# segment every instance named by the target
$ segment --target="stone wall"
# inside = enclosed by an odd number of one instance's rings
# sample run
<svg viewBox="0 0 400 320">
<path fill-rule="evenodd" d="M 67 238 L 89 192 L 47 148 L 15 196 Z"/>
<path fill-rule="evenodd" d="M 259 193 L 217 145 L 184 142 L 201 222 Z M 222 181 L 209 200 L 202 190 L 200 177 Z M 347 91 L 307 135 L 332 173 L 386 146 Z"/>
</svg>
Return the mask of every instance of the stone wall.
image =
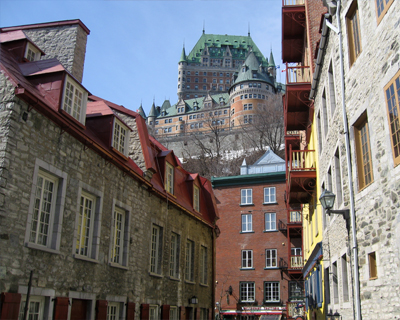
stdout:
<svg viewBox="0 0 400 320">
<path fill-rule="evenodd" d="M 384 88 L 400 69 L 399 57 L 400 33 L 393 31 L 398 29 L 400 24 L 400 3 L 394 0 L 384 18 L 378 24 L 375 2 L 369 1 L 358 1 L 358 5 L 361 35 L 361 52 L 352 66 L 349 61 L 348 36 L 345 17 L 353 1 L 343 1 L 341 13 L 343 38 L 346 115 L 349 127 L 352 176 L 351 179 L 354 189 L 362 319 L 400 319 L 400 289 L 399 281 L 400 259 L 399 245 L 400 215 L 399 207 L 400 185 L 400 166 L 394 166 Z M 315 100 L 315 112 L 327 115 L 326 125 L 321 121 L 320 126 L 328 126 L 327 134 L 322 136 L 319 166 L 322 181 L 327 189 L 329 185 L 337 195 L 340 189 L 344 199 L 337 209 L 350 208 L 348 171 L 343 126 L 339 50 L 339 36 L 330 30 Z M 351 288 L 354 278 L 352 240 L 348 235 L 343 218 L 336 215 L 330 219 L 326 217 L 324 236 L 324 259 L 330 268 L 336 261 L 338 269 L 339 299 L 338 303 L 333 303 L 332 273 L 330 276 L 330 289 L 331 303 L 327 309 L 338 310 L 345 320 L 353 318 L 353 299 L 351 293 Z M 367 119 L 370 143 L 373 181 L 365 187 L 360 187 L 356 146 L 355 127 L 359 119 L 366 114 Z M 345 253 L 348 260 L 349 302 L 344 302 L 343 295 L 342 258 Z M 370 266 L 368 255 L 374 252 L 376 256 L 377 272 L 377 279 L 370 277 Z M 333 83 L 329 79 L 329 66 L 332 62 L 333 69 Z M 331 105 L 332 97 L 330 89 L 333 85 L 336 103 Z M 339 153 L 339 168 L 335 162 L 335 152 Z M 340 172 L 341 182 L 338 183 L 337 168 Z M 321 97 L 325 88 L 326 101 Z M 337 21 L 333 17 L 333 24 L 337 26 Z"/>
<path fill-rule="evenodd" d="M 71 292 L 81 297 L 94 297 L 99 300 L 112 296 L 118 296 L 136 303 L 136 314 L 139 319 L 140 303 L 177 306 L 189 306 L 188 299 L 194 295 L 198 296 L 199 302 L 196 308 L 212 308 L 213 280 L 213 258 L 212 228 L 168 203 L 129 175 L 125 174 L 116 167 L 63 131 L 52 122 L 34 109 L 30 110 L 26 122 L 20 116 L 28 108 L 27 104 L 13 95 L 14 89 L 4 75 L 0 74 L 1 94 L 0 113 L 1 135 L 0 168 L 0 292 L 20 292 L 28 283 L 30 270 L 34 270 L 32 287 L 36 290 L 54 290 L 54 296 L 71 296 Z M 43 250 L 27 245 L 29 237 L 29 212 L 33 205 L 31 199 L 38 163 L 41 167 L 61 173 L 65 184 L 65 197 L 61 228 L 58 236 L 60 241 L 59 250 Z M 81 189 L 89 189 L 101 195 L 100 233 L 97 259 L 78 259 L 74 254 L 76 245 L 78 202 Z M 110 266 L 111 234 L 114 205 L 122 206 L 130 214 L 127 244 L 128 262 L 126 267 Z M 163 228 L 162 249 L 162 271 L 160 276 L 150 275 L 150 253 L 151 233 L 153 223 Z M 169 275 L 170 236 L 172 231 L 180 234 L 180 279 L 172 280 Z M 195 242 L 195 283 L 184 281 L 186 238 Z M 208 248 L 208 285 L 199 285 L 200 272 L 199 268 L 200 244 Z"/>
</svg>

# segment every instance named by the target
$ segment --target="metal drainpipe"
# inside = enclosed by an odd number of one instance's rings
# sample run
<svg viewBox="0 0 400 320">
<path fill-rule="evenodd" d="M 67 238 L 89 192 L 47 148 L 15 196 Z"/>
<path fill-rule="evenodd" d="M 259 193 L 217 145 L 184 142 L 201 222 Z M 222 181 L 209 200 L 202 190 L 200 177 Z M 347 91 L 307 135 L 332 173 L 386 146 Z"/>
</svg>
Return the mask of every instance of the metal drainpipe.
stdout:
<svg viewBox="0 0 400 320">
<path fill-rule="evenodd" d="M 341 86 L 342 96 L 342 110 L 344 130 L 346 151 L 346 155 L 348 170 L 349 195 L 350 197 L 350 214 L 352 237 L 352 245 L 354 264 L 354 285 L 355 307 L 355 319 L 361 320 L 360 288 L 359 277 L 358 252 L 356 233 L 356 219 L 355 215 L 354 192 L 352 177 L 352 167 L 350 149 L 350 144 L 346 110 L 345 97 L 344 68 L 343 58 L 342 37 L 340 14 L 341 6 L 341 1 L 339 0 L 337 2 L 336 16 L 339 40 L 340 69 Z"/>
</svg>

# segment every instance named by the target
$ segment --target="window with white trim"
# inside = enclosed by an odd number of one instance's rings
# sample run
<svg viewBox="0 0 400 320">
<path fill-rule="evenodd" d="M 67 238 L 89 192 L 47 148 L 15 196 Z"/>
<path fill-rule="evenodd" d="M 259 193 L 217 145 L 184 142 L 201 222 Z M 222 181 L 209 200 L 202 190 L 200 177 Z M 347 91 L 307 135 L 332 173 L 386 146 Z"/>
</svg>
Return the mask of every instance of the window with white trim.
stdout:
<svg viewBox="0 0 400 320">
<path fill-rule="evenodd" d="M 100 232 L 99 209 L 99 199 L 94 195 L 82 190 L 79 203 L 79 208 L 77 216 L 77 233 L 75 249 L 75 254 L 86 257 L 96 259 L 97 240 L 99 237 Z"/>
<path fill-rule="evenodd" d="M 240 282 L 240 301 L 243 302 L 254 302 L 255 300 L 255 283 L 253 282 Z"/>
<path fill-rule="evenodd" d="M 276 268 L 277 266 L 277 250 L 275 249 L 266 249 L 265 253 L 266 259 L 266 268 Z"/>
<path fill-rule="evenodd" d="M 151 245 L 150 262 L 150 272 L 154 274 L 161 274 L 162 252 L 162 227 L 153 224 L 152 229 Z"/>
<path fill-rule="evenodd" d="M 121 121 L 116 118 L 114 118 L 113 140 L 113 142 L 112 147 L 118 151 L 126 156 L 128 155 L 128 148 L 129 134 L 129 130 Z"/>
<path fill-rule="evenodd" d="M 207 266 L 208 260 L 207 251 L 207 247 L 203 246 L 201 246 L 200 249 L 200 283 L 204 285 L 207 285 L 208 281 L 208 270 Z"/>
<path fill-rule="evenodd" d="M 200 191 L 199 187 L 198 187 L 194 185 L 193 194 L 193 203 L 194 211 L 195 209 L 198 213 L 200 210 L 200 204 L 199 199 L 200 195 Z"/>
<path fill-rule="evenodd" d="M 264 188 L 264 203 L 276 203 L 276 188 L 274 187 L 266 187 L 268 188 Z"/>
<path fill-rule="evenodd" d="M 28 221 L 25 236 L 25 240 L 26 246 L 42 250 L 53 252 L 59 250 L 60 243 L 66 188 L 67 174 L 48 164 L 38 159 L 37 158 L 35 165 L 33 182 L 31 191 L 31 195 L 28 216 Z"/>
<path fill-rule="evenodd" d="M 120 303 L 118 302 L 108 302 L 107 309 L 107 320 L 119 320 L 120 318 Z"/>
<path fill-rule="evenodd" d="M 166 165 L 165 182 L 165 190 L 170 193 L 173 194 L 174 192 L 174 167 L 170 164 L 167 162 L 166 161 Z"/>
<path fill-rule="evenodd" d="M 200 320 L 207 320 L 209 319 L 208 314 L 208 309 L 206 308 L 200 308 Z"/>
<path fill-rule="evenodd" d="M 187 240 L 186 245 L 186 251 L 185 270 L 185 280 L 192 282 L 194 281 L 194 242 L 190 240 Z"/>
<path fill-rule="evenodd" d="M 253 204 L 252 197 L 252 189 L 241 189 L 241 205 L 244 205 Z"/>
<path fill-rule="evenodd" d="M 253 251 L 251 250 L 242 250 L 242 259 L 241 268 L 246 269 L 253 268 Z"/>
<path fill-rule="evenodd" d="M 159 319 L 158 315 L 159 311 L 158 310 L 158 306 L 156 305 L 150 305 L 149 308 L 149 320 L 157 320 Z"/>
<path fill-rule="evenodd" d="M 265 213 L 265 231 L 275 231 L 276 229 L 276 213 Z"/>
<path fill-rule="evenodd" d="M 81 123 L 85 124 L 86 115 L 87 99 L 87 91 L 83 89 L 83 87 L 75 81 L 69 76 L 66 76 L 63 93 L 63 98 L 61 108 L 70 115 Z"/>
<path fill-rule="evenodd" d="M 264 282 L 264 288 L 265 302 L 280 302 L 280 286 L 279 282 Z"/>
<path fill-rule="evenodd" d="M 176 306 L 170 306 L 169 319 L 172 320 L 179 320 L 178 313 L 178 307 Z"/>
<path fill-rule="evenodd" d="M 29 42 L 28 41 L 26 48 L 24 57 L 29 61 L 31 62 L 40 60 L 41 56 L 41 53 L 39 49 Z"/>
<path fill-rule="evenodd" d="M 242 214 L 242 227 L 241 231 L 244 232 L 252 232 L 252 214 Z"/>
<path fill-rule="evenodd" d="M 126 265 L 126 261 L 124 258 L 124 250 L 126 245 L 125 242 L 127 241 L 125 233 L 126 213 L 123 209 L 118 207 L 114 207 L 113 224 L 112 246 L 111 257 L 111 262 L 121 265 Z"/>
<path fill-rule="evenodd" d="M 170 256 L 170 277 L 177 279 L 179 279 L 179 271 L 180 251 L 180 235 L 177 234 L 173 232 L 171 234 Z"/>
<path fill-rule="evenodd" d="M 29 306 L 27 310 L 27 315 L 26 319 L 32 320 L 37 319 L 44 319 L 45 297 L 43 296 L 30 296 L 29 299 Z M 23 320 L 24 318 L 24 312 L 26 301 L 26 295 L 24 295 L 21 301 L 20 305 L 19 320 Z"/>
</svg>

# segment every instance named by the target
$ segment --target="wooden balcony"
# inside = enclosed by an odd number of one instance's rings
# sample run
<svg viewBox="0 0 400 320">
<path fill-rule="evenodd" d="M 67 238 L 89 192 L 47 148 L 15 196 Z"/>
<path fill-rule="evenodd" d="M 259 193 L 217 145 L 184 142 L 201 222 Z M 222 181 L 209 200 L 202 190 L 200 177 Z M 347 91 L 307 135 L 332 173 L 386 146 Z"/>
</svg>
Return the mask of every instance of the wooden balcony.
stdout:
<svg viewBox="0 0 400 320">
<path fill-rule="evenodd" d="M 287 158 L 288 162 L 287 173 L 287 188 L 286 192 L 287 198 L 287 203 L 293 207 L 300 207 L 300 204 L 307 203 L 309 202 L 314 192 L 316 181 L 316 154 L 314 150 L 292 150 L 292 146 L 290 145 L 288 151 Z"/>
<path fill-rule="evenodd" d="M 284 62 L 300 62 L 302 57 L 304 40 L 304 30 L 306 26 L 305 4 L 303 0 L 283 0 L 282 3 L 282 58 Z"/>
<path fill-rule="evenodd" d="M 301 270 L 302 269 L 304 265 L 303 256 L 299 255 L 291 255 L 290 258 L 290 264 L 289 269 L 297 269 Z"/>
<path fill-rule="evenodd" d="M 312 120 L 312 114 L 310 110 L 311 101 L 309 99 L 309 95 L 311 88 L 311 71 L 309 66 L 289 66 L 287 63 L 286 68 L 286 93 L 283 100 L 284 104 L 285 127 L 287 131 L 299 131 L 306 130 L 309 124 Z"/>
</svg>

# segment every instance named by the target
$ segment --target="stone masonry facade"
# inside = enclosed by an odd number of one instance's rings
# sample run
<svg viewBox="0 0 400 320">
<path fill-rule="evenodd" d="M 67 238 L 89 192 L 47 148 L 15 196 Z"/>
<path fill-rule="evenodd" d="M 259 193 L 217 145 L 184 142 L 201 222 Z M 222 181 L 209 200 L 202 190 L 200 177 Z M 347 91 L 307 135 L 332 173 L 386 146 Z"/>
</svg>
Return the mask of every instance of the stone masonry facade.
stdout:
<svg viewBox="0 0 400 320">
<path fill-rule="evenodd" d="M 344 63 L 344 78 L 346 114 L 350 138 L 350 149 L 356 220 L 360 288 L 361 314 L 363 319 L 400 319 L 400 285 L 399 281 L 400 259 L 400 211 L 399 207 L 400 185 L 400 166 L 395 164 L 388 116 L 385 86 L 398 76 L 400 68 L 399 58 L 400 38 L 400 1 L 388 1 L 387 12 L 378 17 L 375 1 L 343 1 L 340 9 Z M 315 111 L 319 129 L 319 170 L 321 178 L 321 187 L 333 191 L 337 196 L 335 209 L 350 208 L 348 169 L 346 153 L 342 109 L 342 98 L 339 47 L 339 36 L 329 29 L 318 84 L 315 94 Z M 344 219 L 338 215 L 333 215 L 329 218 L 326 214 L 324 218 L 323 253 L 324 265 L 329 278 L 325 280 L 325 298 L 329 304 L 327 308 L 340 313 L 343 319 L 353 319 L 355 307 L 353 289 L 354 278 L 352 240 L 346 228 Z M 360 144 L 358 132 L 364 124 L 366 128 L 370 156 L 371 180 L 367 183 L 362 183 L 362 163 L 366 161 L 357 151 Z M 361 50 L 353 62 L 350 61 L 349 46 L 349 20 L 354 11 L 354 7 L 358 9 L 360 46 Z M 336 15 L 332 15 L 332 24 L 337 26 Z"/>
</svg>

